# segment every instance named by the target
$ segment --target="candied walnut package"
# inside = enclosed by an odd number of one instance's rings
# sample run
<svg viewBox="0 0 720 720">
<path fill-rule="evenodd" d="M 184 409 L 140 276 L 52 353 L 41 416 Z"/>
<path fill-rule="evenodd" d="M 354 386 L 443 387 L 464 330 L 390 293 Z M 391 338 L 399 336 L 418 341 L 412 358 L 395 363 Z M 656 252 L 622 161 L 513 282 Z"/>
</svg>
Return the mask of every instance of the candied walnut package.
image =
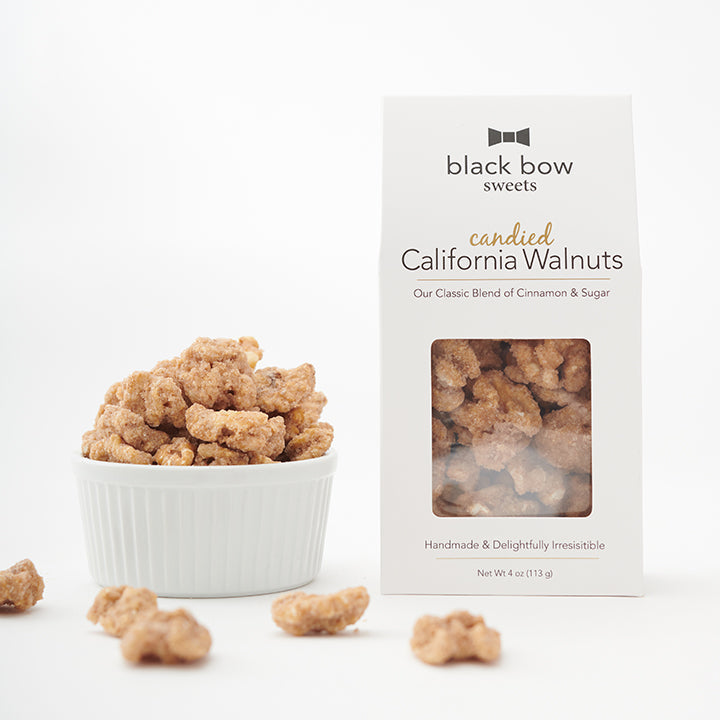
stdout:
<svg viewBox="0 0 720 720">
<path fill-rule="evenodd" d="M 640 286 L 631 119 L 629 97 L 522 97 L 514 98 L 396 98 L 385 101 L 383 242 L 381 256 L 381 319 L 382 425 L 381 430 L 382 590 L 392 593 L 639 595 L 642 591 L 641 505 Z"/>
</svg>

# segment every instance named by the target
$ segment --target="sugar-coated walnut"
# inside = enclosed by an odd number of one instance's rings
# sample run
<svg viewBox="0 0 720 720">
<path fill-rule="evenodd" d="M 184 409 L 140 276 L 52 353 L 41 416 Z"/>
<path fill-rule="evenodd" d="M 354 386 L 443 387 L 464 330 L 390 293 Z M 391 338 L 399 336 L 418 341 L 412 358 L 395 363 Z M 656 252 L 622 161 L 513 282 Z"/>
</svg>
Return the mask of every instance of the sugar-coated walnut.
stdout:
<svg viewBox="0 0 720 720">
<path fill-rule="evenodd" d="M 272 437 L 276 427 L 271 425 L 268 417 L 265 413 L 254 411 L 210 410 L 199 404 L 194 404 L 186 412 L 187 429 L 193 437 L 206 442 L 216 442 L 221 443 L 232 449 L 248 452 L 259 452 L 263 450 Z"/>
<path fill-rule="evenodd" d="M 567 490 L 561 509 L 562 513 L 567 516 L 578 517 L 583 517 L 590 514 L 592 502 L 591 483 L 589 475 L 573 474 L 568 477 Z"/>
<path fill-rule="evenodd" d="M 512 458 L 507 464 L 507 470 L 513 479 L 515 490 L 521 496 L 532 492 L 548 509 L 558 512 L 566 492 L 566 486 L 563 472 L 557 468 L 547 464 L 540 459 L 534 451 L 525 451 Z"/>
<path fill-rule="evenodd" d="M 315 369 L 311 364 L 305 363 L 293 369 L 285 369 L 274 367 L 269 367 L 256 370 L 254 377 L 257 388 L 257 405 L 265 413 L 287 413 L 300 404 L 314 391 L 315 381 Z"/>
<path fill-rule="evenodd" d="M 450 415 L 457 424 L 467 427 L 475 437 L 492 430 L 498 425 L 511 424 L 530 438 L 537 433 L 542 424 L 539 408 L 527 387 L 512 382 L 501 371 L 490 370 L 483 373 L 471 386 L 472 397 Z"/>
<path fill-rule="evenodd" d="M 273 459 L 279 456 L 285 448 L 285 438 L 286 434 L 284 417 L 280 416 L 276 416 L 269 419 L 268 423 L 271 428 L 271 435 L 259 454 L 266 457 Z"/>
<path fill-rule="evenodd" d="M 591 412 L 589 405 L 573 404 L 552 412 L 545 416 L 542 428 L 534 439 L 534 445 L 540 454 L 550 463 L 561 469 L 582 473 L 591 473 Z"/>
<path fill-rule="evenodd" d="M 332 444 L 334 433 L 332 426 L 327 423 L 322 422 L 309 428 L 293 438 L 286 444 L 284 455 L 289 460 L 294 461 L 310 459 L 320 457 L 325 454 Z"/>
<path fill-rule="evenodd" d="M 116 637 L 122 637 L 130 627 L 141 615 L 157 610 L 157 597 L 155 593 L 145 588 L 136 588 L 128 586 L 121 586 L 117 587 L 106 587 L 99 592 L 87 614 L 88 620 L 95 624 L 99 623 L 106 633 Z"/>
<path fill-rule="evenodd" d="M 238 343 L 243 351 L 245 352 L 246 358 L 250 367 L 254 369 L 263 356 L 263 352 L 255 338 L 250 336 L 244 336 L 239 338 Z"/>
<path fill-rule="evenodd" d="M 369 604 L 369 595 L 365 587 L 361 586 L 342 590 L 336 593 L 327 595 L 313 595 L 302 592 L 293 592 L 277 598 L 272 605 L 272 618 L 277 625 L 288 633 L 298 636 L 321 632 L 333 634 L 358 621 Z"/>
<path fill-rule="evenodd" d="M 153 372 L 173 378 L 179 384 L 190 403 L 203 405 L 207 408 L 218 410 L 228 409 L 247 410 L 256 406 L 256 388 L 252 373 L 252 367 L 248 359 L 249 338 L 242 338 L 243 342 L 227 339 L 213 339 L 202 337 L 196 340 L 175 359 L 158 363 Z M 255 360 L 258 348 L 251 353 L 251 358 Z"/>
<path fill-rule="evenodd" d="M 433 373 L 441 385 L 449 387 L 463 387 L 469 379 L 477 377 L 480 373 L 480 368 L 477 356 L 467 340 L 449 339 L 443 339 L 432 342 L 431 357 Z"/>
<path fill-rule="evenodd" d="M 466 397 L 463 388 L 456 388 L 443 385 L 433 376 L 431 388 L 431 397 L 432 407 L 439 412 L 449 412 L 461 406 Z"/>
<path fill-rule="evenodd" d="M 230 449 L 216 443 L 200 443 L 195 454 L 194 465 L 203 466 L 230 465 L 245 465 L 249 464 L 249 454 Z"/>
<path fill-rule="evenodd" d="M 468 341 L 476 356 L 481 370 L 492 369 L 501 370 L 505 363 L 505 357 L 506 351 L 503 342 L 498 340 L 476 339 Z"/>
<path fill-rule="evenodd" d="M 187 437 L 178 436 L 173 438 L 167 443 L 162 445 L 154 454 L 154 461 L 159 465 L 189 466 L 194 463 L 196 447 L 196 443 L 191 442 Z"/>
<path fill-rule="evenodd" d="M 34 606 L 43 597 L 44 585 L 43 579 L 38 573 L 33 563 L 29 559 L 25 559 L 0 572 L 0 608 L 7 607 L 22 611 Z"/>
<path fill-rule="evenodd" d="M 93 460 L 105 461 L 129 464 L 142 464 L 147 465 L 152 464 L 153 458 L 151 454 L 137 449 L 128 444 L 116 433 L 95 430 L 87 432 L 83 437 L 83 454 Z"/>
<path fill-rule="evenodd" d="M 477 464 L 482 467 L 497 471 L 501 471 L 514 456 L 528 446 L 531 438 L 514 425 L 507 423 L 499 423 L 489 432 L 473 437 L 472 444 L 473 453 Z"/>
<path fill-rule="evenodd" d="M 432 433 L 432 451 L 433 457 L 438 457 L 446 455 L 450 450 L 452 445 L 453 439 L 446 425 L 438 418 L 433 416 L 431 421 Z"/>
<path fill-rule="evenodd" d="M 579 392 L 588 386 L 590 378 L 590 347 L 588 341 L 581 339 L 556 340 L 565 358 L 560 369 L 560 378 L 562 387 L 569 392 Z"/>
<path fill-rule="evenodd" d="M 139 450 L 149 453 L 154 453 L 163 445 L 169 442 L 169 435 L 162 431 L 152 428 L 146 424 L 142 416 L 128 409 L 115 405 L 104 405 L 96 421 L 96 430 L 107 430 L 111 433 L 118 433 L 124 442 Z"/>
<path fill-rule="evenodd" d="M 180 429 L 184 426 L 184 415 L 187 405 L 183 397 L 182 389 L 174 379 L 142 371 L 138 371 L 133 373 L 123 381 L 117 394 L 119 395 L 119 405 L 140 415 L 150 427 L 156 427 L 166 423 Z"/>
<path fill-rule="evenodd" d="M 321 392 L 315 391 L 302 400 L 298 405 L 283 415 L 285 422 L 285 440 L 288 441 L 313 425 L 318 424 L 322 411 L 327 403 L 327 397 Z"/>
<path fill-rule="evenodd" d="M 124 657 L 131 662 L 152 661 L 171 664 L 197 661 L 207 655 L 212 643 L 209 631 L 197 622 L 189 612 L 183 609 L 177 609 L 172 612 L 157 610 L 141 615 L 127 630 L 122 637 L 121 650 Z"/>
<path fill-rule="evenodd" d="M 494 629 L 487 627 L 482 616 L 474 616 L 466 611 L 455 611 L 445 617 L 423 616 L 416 622 L 410 643 L 412 651 L 423 662 L 434 665 L 440 665 L 451 661 L 474 660 L 489 662 L 496 660 L 500 656 L 501 647 L 500 634 Z"/>
<path fill-rule="evenodd" d="M 478 482 L 480 473 L 480 468 L 475 459 L 472 449 L 462 446 L 456 446 L 447 458 L 445 469 L 447 479 L 455 483 L 459 486 L 465 489 L 474 489 Z"/>
<path fill-rule="evenodd" d="M 469 380 L 478 376 L 480 372 L 480 367 L 475 353 L 466 340 L 455 340 L 445 339 L 436 341 L 432 344 L 431 355 L 432 385 L 432 407 L 441 412 L 449 412 L 460 406 L 464 399 L 463 387 Z"/>
<path fill-rule="evenodd" d="M 534 383 L 547 388 L 556 388 L 560 386 L 558 367 L 563 363 L 563 355 L 557 347 L 555 340 L 512 340 L 510 344 L 510 356 L 512 361 L 505 369 L 505 374 L 516 383 Z"/>
</svg>

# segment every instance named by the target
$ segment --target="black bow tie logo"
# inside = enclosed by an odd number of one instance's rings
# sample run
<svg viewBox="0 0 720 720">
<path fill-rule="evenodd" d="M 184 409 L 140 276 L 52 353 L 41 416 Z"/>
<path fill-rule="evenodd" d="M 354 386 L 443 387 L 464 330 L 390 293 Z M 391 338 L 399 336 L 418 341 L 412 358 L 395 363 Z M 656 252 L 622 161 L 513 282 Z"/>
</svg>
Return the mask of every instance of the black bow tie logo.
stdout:
<svg viewBox="0 0 720 720">
<path fill-rule="evenodd" d="M 515 132 L 502 132 L 488 127 L 488 145 L 491 146 L 501 143 L 506 143 L 513 142 L 528 146 L 530 145 L 530 129 L 526 128 Z"/>
</svg>

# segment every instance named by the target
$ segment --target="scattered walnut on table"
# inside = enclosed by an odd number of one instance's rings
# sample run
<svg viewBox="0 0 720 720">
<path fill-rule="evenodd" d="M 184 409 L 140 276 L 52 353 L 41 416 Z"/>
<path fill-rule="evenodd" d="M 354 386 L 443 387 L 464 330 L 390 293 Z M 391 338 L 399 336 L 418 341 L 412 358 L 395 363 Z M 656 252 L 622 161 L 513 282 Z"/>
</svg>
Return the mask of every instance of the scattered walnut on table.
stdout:
<svg viewBox="0 0 720 720">
<path fill-rule="evenodd" d="M 369 595 L 365 587 L 361 586 L 342 590 L 336 593 L 325 595 L 313 595 L 297 591 L 279 597 L 272 604 L 272 618 L 277 625 L 290 634 L 298 636 L 322 632 L 333 634 L 358 621 L 369 604 Z"/>
<path fill-rule="evenodd" d="M 451 661 L 472 660 L 491 662 L 499 657 L 501 648 L 500 635 L 496 630 L 487 627 L 482 616 L 474 616 L 466 611 L 455 611 L 443 618 L 427 615 L 422 617 L 416 622 L 410 644 L 413 652 L 423 662 L 434 665 L 440 665 Z"/>
<path fill-rule="evenodd" d="M 87 614 L 87 619 L 95 624 L 99 623 L 105 632 L 115 637 L 122 637 L 133 623 L 142 615 L 157 610 L 157 594 L 145 588 L 136 588 L 129 586 L 105 587 L 99 592 Z"/>
<path fill-rule="evenodd" d="M 204 657 L 208 653 L 212 643 L 211 635 L 207 629 L 198 623 L 191 613 L 181 608 L 173 611 L 156 610 L 142 615 L 131 625 L 122 637 L 121 650 L 124 657 L 130 662 L 155 661 L 167 664 L 194 662 Z"/>
<path fill-rule="evenodd" d="M 38 573 L 33 563 L 28 559 L 24 559 L 7 569 L 0 572 L 0 608 L 7 607 L 22 611 L 34 606 L 43 597 L 44 585 L 44 580 Z"/>
</svg>

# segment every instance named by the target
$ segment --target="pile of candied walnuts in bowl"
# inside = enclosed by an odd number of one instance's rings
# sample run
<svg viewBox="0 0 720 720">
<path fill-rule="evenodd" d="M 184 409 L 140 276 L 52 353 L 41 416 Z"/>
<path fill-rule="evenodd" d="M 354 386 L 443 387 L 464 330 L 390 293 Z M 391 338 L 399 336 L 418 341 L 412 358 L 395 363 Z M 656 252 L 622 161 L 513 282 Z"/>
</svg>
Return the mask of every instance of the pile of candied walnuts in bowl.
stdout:
<svg viewBox="0 0 720 720">
<path fill-rule="evenodd" d="M 109 387 L 92 428 L 82 436 L 82 455 L 93 460 L 146 465 L 203 466 L 260 464 L 317 458 L 325 454 L 333 440 L 333 426 L 319 420 L 328 398 L 315 389 L 315 369 L 309 362 L 290 369 L 257 366 L 264 355 L 255 338 L 215 339 L 200 337 L 176 358 L 160 361 L 151 371 L 137 371 Z"/>
</svg>

